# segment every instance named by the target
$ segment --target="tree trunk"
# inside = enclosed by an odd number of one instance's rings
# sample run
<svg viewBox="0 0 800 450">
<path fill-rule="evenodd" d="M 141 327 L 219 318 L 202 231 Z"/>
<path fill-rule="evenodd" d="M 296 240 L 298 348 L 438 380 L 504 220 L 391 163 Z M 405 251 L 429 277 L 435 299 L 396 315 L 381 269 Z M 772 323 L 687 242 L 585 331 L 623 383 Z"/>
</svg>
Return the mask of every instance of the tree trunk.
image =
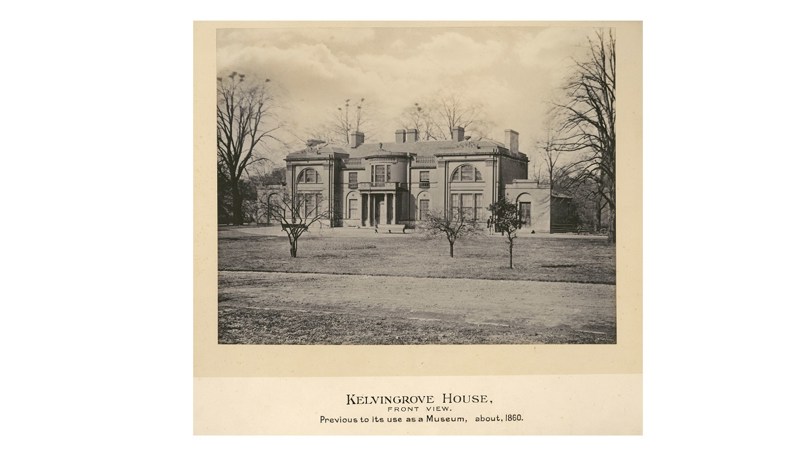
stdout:
<svg viewBox="0 0 800 450">
<path fill-rule="evenodd" d="M 509 268 L 512 269 L 513 269 L 513 241 L 509 241 Z"/>
<path fill-rule="evenodd" d="M 610 243 L 616 243 L 616 220 L 615 207 L 610 207 L 609 212 L 609 218 L 608 241 Z"/>
<path fill-rule="evenodd" d="M 293 258 L 297 257 L 297 241 L 295 240 L 290 240 L 290 254 Z"/>
<path fill-rule="evenodd" d="M 454 242 L 450 242 L 449 244 L 450 248 L 450 257 L 452 258 L 454 255 Z"/>
<path fill-rule="evenodd" d="M 595 214 L 595 233 L 598 233 L 602 227 L 602 203 L 600 199 L 598 199 L 597 201 L 596 199 L 595 209 L 596 207 Z"/>
<path fill-rule="evenodd" d="M 243 225 L 243 199 L 239 188 L 238 183 L 231 183 L 233 221 L 234 225 Z"/>
</svg>

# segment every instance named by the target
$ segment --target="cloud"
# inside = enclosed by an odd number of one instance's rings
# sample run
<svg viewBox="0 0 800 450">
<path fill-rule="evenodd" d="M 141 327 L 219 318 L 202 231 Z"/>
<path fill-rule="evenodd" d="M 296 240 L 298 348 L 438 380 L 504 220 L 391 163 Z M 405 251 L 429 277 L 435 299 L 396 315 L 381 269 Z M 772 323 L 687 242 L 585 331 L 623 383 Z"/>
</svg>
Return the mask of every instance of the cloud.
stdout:
<svg viewBox="0 0 800 450">
<path fill-rule="evenodd" d="M 502 27 L 438 28 L 434 27 L 354 28 L 319 27 L 254 29 L 220 30 L 217 42 L 217 66 L 219 74 L 235 71 L 258 77 L 270 78 L 281 93 L 283 119 L 295 136 L 326 121 L 345 98 L 367 98 L 375 132 L 372 140 L 392 140 L 403 109 L 417 101 L 423 101 L 441 90 L 459 91 L 466 97 L 483 104 L 490 119 L 496 126 L 491 135 L 502 140 L 504 128 L 514 128 L 521 132 L 522 141 L 537 134 L 542 120 L 543 102 L 548 99 L 574 54 L 582 49 L 587 29 Z"/>
</svg>

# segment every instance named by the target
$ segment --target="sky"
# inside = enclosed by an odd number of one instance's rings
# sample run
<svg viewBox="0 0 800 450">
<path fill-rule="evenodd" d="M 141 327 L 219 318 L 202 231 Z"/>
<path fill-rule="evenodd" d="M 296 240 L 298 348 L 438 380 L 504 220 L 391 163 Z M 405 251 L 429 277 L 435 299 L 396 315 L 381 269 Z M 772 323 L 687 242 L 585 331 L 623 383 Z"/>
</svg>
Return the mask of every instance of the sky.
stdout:
<svg viewBox="0 0 800 450">
<path fill-rule="evenodd" d="M 542 137 L 548 103 L 558 95 L 559 87 L 573 67 L 573 58 L 581 59 L 586 53 L 587 36 L 594 32 L 591 28 L 505 26 L 501 27 L 435 27 L 430 25 L 402 26 L 387 24 L 381 26 L 273 25 L 266 28 L 221 29 L 217 34 L 217 75 L 225 76 L 234 71 L 245 74 L 252 79 L 267 79 L 279 107 L 277 114 L 281 122 L 279 137 L 289 145 L 283 148 L 271 145 L 269 157 L 278 163 L 288 151 L 303 148 L 305 141 L 330 118 L 346 99 L 357 100 L 365 97 L 365 110 L 371 120 L 365 138 L 367 142 L 394 141 L 394 130 L 401 127 L 403 110 L 417 102 L 424 102 L 444 92 L 455 92 L 468 101 L 482 105 L 491 125 L 488 136 L 502 143 L 505 129 L 514 129 L 520 133 L 520 150 L 533 157 L 536 140 Z"/>
</svg>

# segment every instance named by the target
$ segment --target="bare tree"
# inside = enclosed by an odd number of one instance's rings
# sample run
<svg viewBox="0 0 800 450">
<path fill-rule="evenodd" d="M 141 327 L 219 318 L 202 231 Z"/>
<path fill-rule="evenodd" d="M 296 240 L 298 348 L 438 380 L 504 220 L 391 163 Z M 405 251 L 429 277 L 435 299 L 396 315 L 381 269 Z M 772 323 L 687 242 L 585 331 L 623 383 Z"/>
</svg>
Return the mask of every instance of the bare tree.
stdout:
<svg viewBox="0 0 800 450">
<path fill-rule="evenodd" d="M 513 268 L 513 250 L 514 240 L 517 236 L 517 232 L 525 223 L 519 212 L 516 204 L 509 201 L 506 197 L 501 197 L 498 201 L 490 205 L 489 209 L 492 215 L 490 219 L 490 225 L 495 227 L 496 230 L 501 232 L 507 239 L 509 252 L 509 268 Z"/>
<path fill-rule="evenodd" d="M 414 105 L 407 108 L 402 115 L 402 126 L 407 129 L 415 129 L 419 131 L 419 138 L 424 141 L 433 140 L 437 140 L 437 134 L 435 125 L 429 109 L 419 103 L 414 103 Z"/>
<path fill-rule="evenodd" d="M 256 155 L 256 150 L 269 138 L 277 140 L 271 133 L 279 129 L 277 125 L 271 127 L 267 125 L 268 119 L 273 119 L 273 98 L 267 90 L 268 78 L 265 82 L 253 83 L 245 80 L 245 75 L 235 72 L 225 77 L 217 77 L 217 160 L 218 180 L 229 190 L 231 197 L 231 208 L 234 224 L 241 225 L 244 219 L 243 203 L 244 199 L 241 190 L 241 183 L 248 167 L 262 159 Z"/>
<path fill-rule="evenodd" d="M 615 51 L 615 34 L 610 28 L 607 32 L 597 31 L 593 39 L 589 39 L 589 53 L 583 61 L 576 61 L 576 70 L 565 86 L 566 101 L 556 105 L 564 114 L 565 119 L 560 130 L 565 137 L 560 146 L 561 151 L 581 152 L 586 155 L 582 159 L 582 168 L 579 179 L 593 180 L 597 187 L 597 193 L 609 210 L 608 240 L 612 243 L 616 241 L 615 166 L 615 74 L 616 70 Z"/>
<path fill-rule="evenodd" d="M 422 226 L 430 236 L 435 237 L 444 235 L 447 239 L 449 243 L 450 258 L 454 257 L 454 245 L 457 240 L 461 238 L 476 234 L 479 230 L 478 222 L 471 217 L 468 213 L 463 213 L 460 211 L 454 211 L 450 214 L 446 214 L 438 211 L 431 211 L 424 219 Z"/>
<path fill-rule="evenodd" d="M 347 146 L 350 144 L 350 132 L 364 132 L 370 125 L 369 104 L 365 98 L 361 98 L 357 101 L 352 103 L 351 99 L 346 99 L 343 104 L 336 106 L 335 110 L 330 111 L 328 119 L 322 123 L 310 128 L 306 130 L 304 136 L 295 136 L 301 141 L 307 144 L 309 139 L 317 141 L 316 145 L 320 148 L 330 145 Z"/>
<path fill-rule="evenodd" d="M 540 152 L 540 156 L 543 162 L 543 167 L 547 181 L 549 185 L 551 196 L 557 182 L 561 177 L 565 169 L 559 166 L 558 161 L 561 155 L 559 148 L 560 141 L 552 127 L 547 126 L 545 138 L 538 143 L 538 147 Z"/>
<path fill-rule="evenodd" d="M 418 102 L 404 111 L 402 119 L 402 123 L 405 128 L 415 128 L 420 130 L 420 140 L 447 140 L 452 139 L 452 129 L 456 127 L 462 127 L 475 138 L 481 138 L 486 136 L 491 123 L 486 117 L 483 105 L 466 99 L 458 93 L 448 92 L 440 92 L 427 101 Z"/>
<path fill-rule="evenodd" d="M 291 257 L 297 257 L 298 241 L 303 234 L 308 231 L 309 227 L 314 224 L 333 217 L 330 211 L 321 209 L 321 194 L 307 194 L 299 193 L 294 196 L 285 194 L 281 197 L 273 196 L 273 200 L 262 204 L 270 218 L 280 223 L 282 230 L 286 233 L 289 240 Z"/>
</svg>

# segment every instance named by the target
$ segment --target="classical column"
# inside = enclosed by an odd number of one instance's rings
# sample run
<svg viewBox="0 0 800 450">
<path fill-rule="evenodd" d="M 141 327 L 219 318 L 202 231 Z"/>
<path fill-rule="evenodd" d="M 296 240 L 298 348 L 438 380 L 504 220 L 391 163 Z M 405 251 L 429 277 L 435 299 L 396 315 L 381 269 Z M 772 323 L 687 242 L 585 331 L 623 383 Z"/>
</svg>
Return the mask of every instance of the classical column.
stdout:
<svg viewBox="0 0 800 450">
<path fill-rule="evenodd" d="M 367 226 L 372 226 L 373 224 L 373 212 L 372 195 L 368 193 L 367 196 L 367 206 L 368 210 L 367 219 Z"/>
<path fill-rule="evenodd" d="M 386 215 L 385 213 L 386 219 L 385 224 L 391 224 L 391 222 L 389 219 L 389 206 L 391 202 L 390 199 L 390 194 L 384 194 L 384 203 L 386 211 Z"/>
<path fill-rule="evenodd" d="M 365 214 L 365 210 L 367 206 L 365 202 L 366 202 L 366 195 L 362 194 L 360 194 L 359 211 L 359 222 L 361 226 L 365 226 L 365 218 L 364 220 Z"/>
<path fill-rule="evenodd" d="M 388 224 L 387 217 L 388 204 L 387 197 L 388 199 L 388 194 L 383 194 L 384 200 L 384 206 L 385 207 L 381 208 L 380 215 L 381 220 L 380 223 L 383 224 Z"/>
<path fill-rule="evenodd" d="M 398 219 L 400 206 L 400 195 L 401 194 L 398 193 L 394 194 L 394 200 L 393 223 L 396 224 L 398 223 Z"/>
</svg>

